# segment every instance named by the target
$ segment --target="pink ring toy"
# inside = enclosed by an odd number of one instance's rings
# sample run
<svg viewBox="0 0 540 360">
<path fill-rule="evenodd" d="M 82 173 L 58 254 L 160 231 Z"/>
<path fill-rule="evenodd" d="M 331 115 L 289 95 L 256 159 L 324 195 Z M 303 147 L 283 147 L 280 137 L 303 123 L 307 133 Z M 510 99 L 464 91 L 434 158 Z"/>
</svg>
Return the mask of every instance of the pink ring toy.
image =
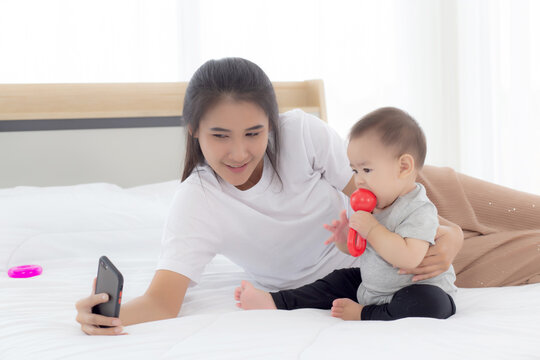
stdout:
<svg viewBox="0 0 540 360">
<path fill-rule="evenodd" d="M 19 266 L 13 267 L 8 270 L 8 276 L 12 278 L 27 278 L 37 276 L 41 274 L 42 272 L 42 267 L 38 265 L 23 265 Z"/>
</svg>

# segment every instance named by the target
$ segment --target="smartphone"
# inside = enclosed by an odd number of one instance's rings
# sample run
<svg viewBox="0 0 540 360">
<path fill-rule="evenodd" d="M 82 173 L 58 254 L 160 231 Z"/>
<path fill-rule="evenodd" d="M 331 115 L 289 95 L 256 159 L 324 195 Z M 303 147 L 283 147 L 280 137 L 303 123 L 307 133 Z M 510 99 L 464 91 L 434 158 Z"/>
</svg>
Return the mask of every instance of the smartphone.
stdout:
<svg viewBox="0 0 540 360">
<path fill-rule="evenodd" d="M 103 293 L 107 293 L 109 296 L 109 301 L 97 305 L 92 308 L 92 313 L 98 314 L 110 317 L 118 317 L 120 310 L 123 285 L 123 277 L 120 272 L 106 256 L 101 256 L 99 260 L 95 292 L 96 294 Z"/>
</svg>

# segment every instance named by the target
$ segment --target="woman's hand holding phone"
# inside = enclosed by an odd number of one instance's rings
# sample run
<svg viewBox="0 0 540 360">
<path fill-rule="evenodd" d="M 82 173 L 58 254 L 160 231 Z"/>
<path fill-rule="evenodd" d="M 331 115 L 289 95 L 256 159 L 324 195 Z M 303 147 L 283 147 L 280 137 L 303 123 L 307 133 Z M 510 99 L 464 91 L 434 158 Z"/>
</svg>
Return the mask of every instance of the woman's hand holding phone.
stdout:
<svg viewBox="0 0 540 360">
<path fill-rule="evenodd" d="M 94 313 L 96 305 L 107 303 L 109 300 L 109 295 L 106 293 L 95 294 L 97 278 L 94 278 L 91 295 L 78 301 L 76 304 L 77 314 L 76 321 L 80 323 L 82 331 L 89 335 L 116 335 L 125 334 L 120 319 L 117 317 L 110 317 Z"/>
</svg>

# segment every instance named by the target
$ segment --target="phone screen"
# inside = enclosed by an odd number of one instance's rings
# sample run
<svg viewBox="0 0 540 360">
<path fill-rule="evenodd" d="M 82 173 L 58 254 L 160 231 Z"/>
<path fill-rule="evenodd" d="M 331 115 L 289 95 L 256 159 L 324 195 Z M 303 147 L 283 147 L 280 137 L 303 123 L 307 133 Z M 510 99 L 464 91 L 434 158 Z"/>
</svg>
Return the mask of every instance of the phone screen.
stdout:
<svg viewBox="0 0 540 360">
<path fill-rule="evenodd" d="M 106 293 L 109 295 L 109 301 L 97 305 L 92 308 L 92 313 L 99 314 L 110 317 L 118 317 L 120 310 L 123 282 L 123 277 L 119 270 L 118 270 L 106 256 L 102 256 L 99 260 L 95 294 Z"/>
</svg>

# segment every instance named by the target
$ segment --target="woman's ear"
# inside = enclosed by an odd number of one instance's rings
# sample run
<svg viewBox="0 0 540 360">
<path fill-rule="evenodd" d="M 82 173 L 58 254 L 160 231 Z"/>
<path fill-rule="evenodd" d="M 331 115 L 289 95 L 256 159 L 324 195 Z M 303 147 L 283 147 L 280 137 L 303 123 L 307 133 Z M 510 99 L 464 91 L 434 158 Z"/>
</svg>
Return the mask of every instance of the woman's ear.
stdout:
<svg viewBox="0 0 540 360">
<path fill-rule="evenodd" d="M 187 128 L 188 132 L 190 136 L 196 139 L 197 137 L 198 139 L 198 132 L 194 132 L 196 133 L 194 135 L 191 125 L 188 125 Z"/>
<path fill-rule="evenodd" d="M 400 172 L 399 177 L 403 179 L 409 176 L 414 172 L 415 168 L 415 161 L 413 156 L 409 154 L 404 154 L 399 157 Z"/>
</svg>

